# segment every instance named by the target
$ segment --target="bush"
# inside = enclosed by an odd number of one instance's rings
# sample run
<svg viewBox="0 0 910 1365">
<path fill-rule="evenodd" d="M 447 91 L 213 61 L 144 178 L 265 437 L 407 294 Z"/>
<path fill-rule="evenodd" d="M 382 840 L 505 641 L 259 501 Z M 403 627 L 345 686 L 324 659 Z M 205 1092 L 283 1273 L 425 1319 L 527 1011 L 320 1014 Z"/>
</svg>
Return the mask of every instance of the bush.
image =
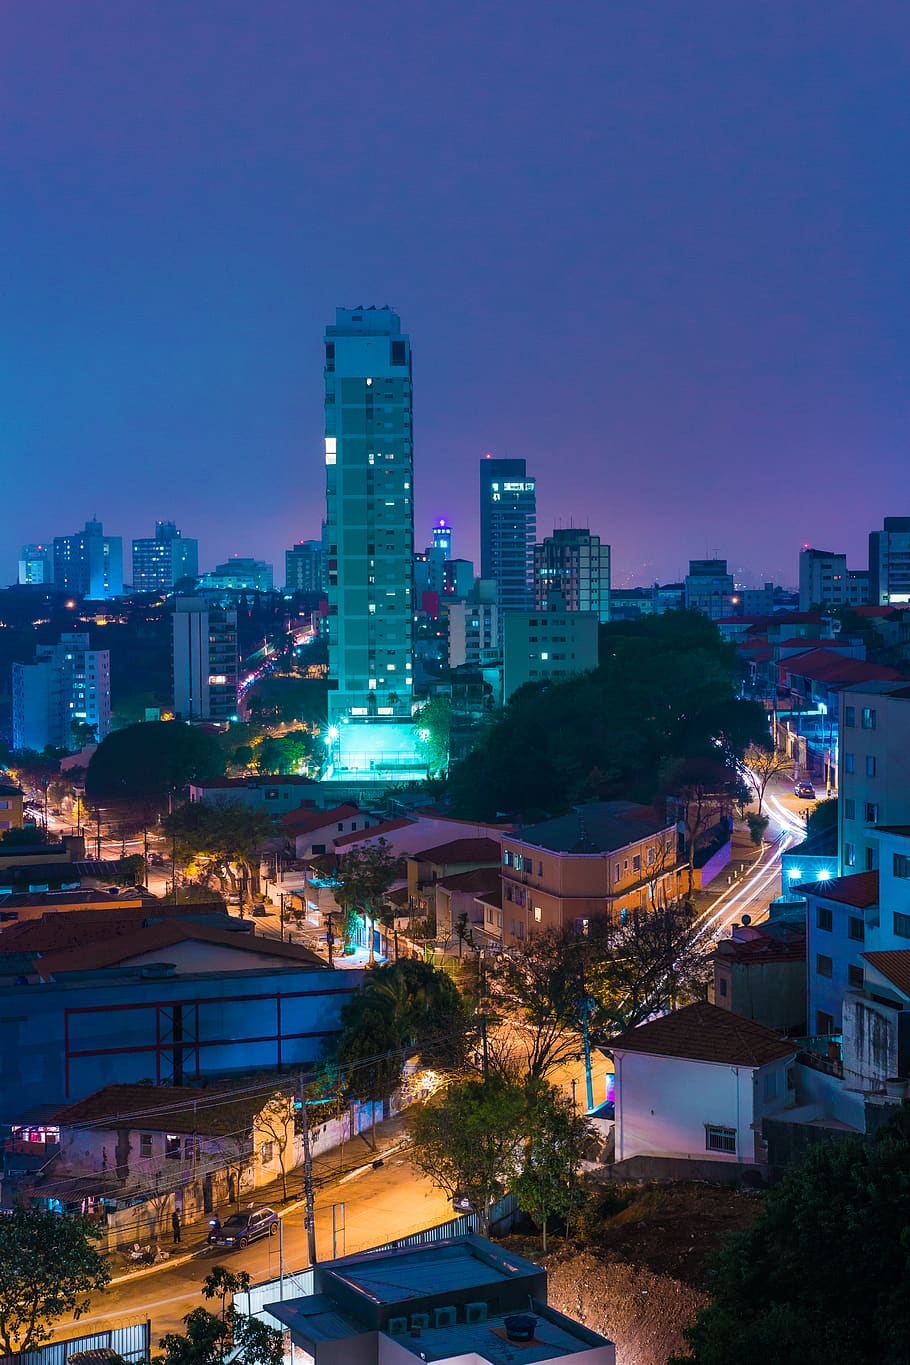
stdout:
<svg viewBox="0 0 910 1365">
<path fill-rule="evenodd" d="M 746 816 L 752 842 L 757 846 L 761 845 L 765 833 L 769 824 L 769 818 L 755 812 L 751 812 Z"/>
</svg>

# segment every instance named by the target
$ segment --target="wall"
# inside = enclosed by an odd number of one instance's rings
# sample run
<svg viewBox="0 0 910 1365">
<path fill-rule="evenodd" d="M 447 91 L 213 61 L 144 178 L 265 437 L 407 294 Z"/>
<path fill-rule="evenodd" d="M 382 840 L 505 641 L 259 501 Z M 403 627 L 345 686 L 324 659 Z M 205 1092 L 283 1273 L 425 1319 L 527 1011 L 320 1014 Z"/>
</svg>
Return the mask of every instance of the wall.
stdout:
<svg viewBox="0 0 910 1365">
<path fill-rule="evenodd" d="M 695 889 L 702 890 L 710 884 L 730 862 L 732 845 L 729 839 L 707 861 L 703 866 L 694 870 L 693 885 Z"/>
<path fill-rule="evenodd" d="M 844 1001 L 843 1020 L 843 1055 L 845 1084 L 858 1089 L 874 1089 L 876 1082 L 880 1083 L 897 1074 L 898 1056 L 897 1009 L 878 1002 L 850 994 Z"/>
</svg>

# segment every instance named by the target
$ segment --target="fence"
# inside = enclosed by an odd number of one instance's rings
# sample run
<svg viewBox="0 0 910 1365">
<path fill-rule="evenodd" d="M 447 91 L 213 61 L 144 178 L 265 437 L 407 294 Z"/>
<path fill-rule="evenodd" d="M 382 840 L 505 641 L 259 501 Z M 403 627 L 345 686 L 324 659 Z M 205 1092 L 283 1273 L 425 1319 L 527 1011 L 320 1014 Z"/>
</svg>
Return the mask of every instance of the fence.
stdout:
<svg viewBox="0 0 910 1365">
<path fill-rule="evenodd" d="M 107 1348 L 113 1350 L 126 1361 L 138 1365 L 150 1359 L 151 1330 L 150 1320 L 92 1334 L 48 1343 L 32 1352 L 0 1356 L 0 1365 L 64 1365 L 74 1355 Z"/>
<path fill-rule="evenodd" d="M 287 1299 L 312 1295 L 315 1291 L 315 1278 L 313 1269 L 309 1268 L 293 1273 L 286 1273 L 282 1279 L 274 1279 L 254 1286 L 234 1296 L 234 1302 L 239 1311 L 258 1316 L 264 1312 L 265 1305 Z M 474 1233 L 477 1229 L 477 1213 L 469 1213 L 459 1217 L 367 1250 L 363 1254 L 431 1245 L 453 1237 Z M 515 1196 L 508 1193 L 491 1207 L 490 1230 L 506 1231 L 510 1228 L 517 1209 Z"/>
</svg>

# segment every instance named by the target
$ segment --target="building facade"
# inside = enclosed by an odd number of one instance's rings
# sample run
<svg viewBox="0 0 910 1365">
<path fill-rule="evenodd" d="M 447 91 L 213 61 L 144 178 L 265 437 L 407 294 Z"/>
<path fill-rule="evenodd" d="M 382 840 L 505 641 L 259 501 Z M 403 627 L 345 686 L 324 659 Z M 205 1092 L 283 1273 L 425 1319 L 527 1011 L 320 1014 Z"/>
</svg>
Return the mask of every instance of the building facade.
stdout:
<svg viewBox="0 0 910 1365">
<path fill-rule="evenodd" d="M 323 542 L 319 540 L 308 540 L 303 542 L 295 543 L 293 547 L 285 552 L 285 591 L 292 592 L 324 593 L 327 588 L 327 578 L 326 557 Z"/>
<path fill-rule="evenodd" d="M 50 585 L 54 580 L 53 548 L 34 543 L 22 547 L 18 565 L 18 584 L 23 585 Z"/>
<path fill-rule="evenodd" d="M 215 566 L 214 570 L 201 576 L 199 587 L 216 591 L 239 592 L 267 592 L 273 589 L 273 569 L 271 564 L 248 557 L 234 556 L 226 562 Z"/>
<path fill-rule="evenodd" d="M 685 580 L 685 607 L 690 610 L 696 610 L 714 620 L 730 615 L 733 611 L 734 579 L 728 572 L 726 560 L 720 559 L 690 560 L 688 574 Z"/>
<path fill-rule="evenodd" d="M 238 702 L 239 664 L 236 611 L 209 604 L 203 599 L 177 597 L 172 618 L 172 645 L 174 712 L 178 718 L 189 721 L 209 720 L 224 721 L 236 715 Z"/>
<path fill-rule="evenodd" d="M 38 645 L 34 664 L 13 664 L 13 748 L 42 750 L 49 745 L 70 749 L 80 746 L 75 727 L 86 725 L 92 728 L 98 742 L 110 732 L 111 720 L 109 651 L 91 650 L 89 634 L 73 633 L 61 635 L 58 645 Z"/>
<path fill-rule="evenodd" d="M 527 473 L 524 459 L 494 459 L 488 456 L 480 461 L 480 492 L 481 578 L 494 580 L 497 585 L 497 601 L 501 613 L 506 610 L 531 610 L 534 605 L 534 547 L 536 540 L 536 480 Z"/>
<path fill-rule="evenodd" d="M 601 623 L 610 620 L 610 547 L 587 528 L 557 529 L 534 548 L 535 609 L 546 610 L 554 594 L 558 595 L 569 611 L 594 613 Z"/>
<path fill-rule="evenodd" d="M 880 866 L 877 826 L 910 824 L 910 785 L 907 778 L 907 757 L 910 752 L 910 687 L 885 681 L 866 683 L 857 689 L 844 688 L 838 699 L 838 841 L 841 872 L 868 871 Z"/>
<path fill-rule="evenodd" d="M 573 674 L 597 667 L 599 617 L 593 612 L 567 611 L 552 594 L 549 609 L 531 613 L 506 610 L 503 616 L 503 700 L 507 701 L 516 690 L 527 682 L 562 681 Z"/>
<path fill-rule="evenodd" d="M 885 517 L 883 530 L 869 533 L 869 599 L 873 605 L 898 605 L 910 603 L 910 517 Z"/>
<path fill-rule="evenodd" d="M 123 595 L 123 567 L 122 538 L 104 535 L 102 523 L 96 520 L 86 521 L 84 530 L 69 536 L 55 537 L 53 544 L 54 584 L 60 590 L 74 595 L 96 600 L 113 598 Z"/>
<path fill-rule="evenodd" d="M 132 541 L 132 588 L 138 592 L 166 593 L 172 591 L 180 579 L 198 576 L 198 540 L 185 537 L 173 522 L 156 521 L 154 536 L 136 539 Z"/>
</svg>

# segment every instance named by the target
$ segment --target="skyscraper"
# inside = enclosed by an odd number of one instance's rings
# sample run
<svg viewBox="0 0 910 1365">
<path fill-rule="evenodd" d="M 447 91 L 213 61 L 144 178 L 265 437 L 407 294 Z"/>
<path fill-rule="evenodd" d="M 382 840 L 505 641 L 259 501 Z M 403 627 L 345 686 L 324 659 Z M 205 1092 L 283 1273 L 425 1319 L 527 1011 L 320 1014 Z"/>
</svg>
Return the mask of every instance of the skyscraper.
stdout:
<svg viewBox="0 0 910 1365">
<path fill-rule="evenodd" d="M 191 538 L 185 538 L 173 522 L 156 521 L 154 537 L 134 539 L 132 543 L 132 586 L 136 592 L 170 592 L 181 578 L 197 577 L 198 573 L 198 540 Z"/>
<path fill-rule="evenodd" d="M 300 591 L 310 593 L 324 592 L 326 588 L 326 558 L 322 540 L 309 540 L 295 543 L 293 547 L 285 552 L 285 589 L 289 592 Z"/>
<path fill-rule="evenodd" d="M 328 549 L 330 725 L 351 717 L 410 717 L 413 640 L 412 582 L 414 541 L 411 349 L 396 314 L 385 308 L 336 309 L 336 322 L 325 333 L 325 445 Z"/>
<path fill-rule="evenodd" d="M 53 544 L 55 586 L 61 590 L 92 599 L 104 599 L 122 596 L 123 590 L 122 537 L 105 536 L 102 523 L 94 519 L 85 523 L 84 531 L 71 536 L 55 537 Z"/>
<path fill-rule="evenodd" d="M 534 547 L 536 539 L 536 480 L 526 473 L 526 462 L 522 459 L 494 459 L 488 456 L 480 461 L 480 495 L 481 577 L 497 582 L 500 627 L 504 610 L 531 610 L 534 605 Z"/>
<path fill-rule="evenodd" d="M 535 608 L 546 611 L 553 593 L 558 593 L 570 612 L 594 612 L 601 623 L 610 620 L 610 547 L 586 528 L 557 529 L 534 548 Z"/>
<path fill-rule="evenodd" d="M 236 610 L 223 608 L 196 597 L 176 597 L 172 620 L 174 712 L 177 718 L 188 721 L 210 720 L 225 721 L 237 716 L 239 665 Z"/>
<path fill-rule="evenodd" d="M 82 746 L 76 727 L 86 725 L 92 728 L 98 742 L 110 732 L 110 671 L 108 650 L 90 650 L 90 636 L 86 633 L 62 634 L 57 645 L 38 645 L 34 664 L 13 664 L 13 748 L 42 750 L 49 745 L 70 749 Z"/>
</svg>

